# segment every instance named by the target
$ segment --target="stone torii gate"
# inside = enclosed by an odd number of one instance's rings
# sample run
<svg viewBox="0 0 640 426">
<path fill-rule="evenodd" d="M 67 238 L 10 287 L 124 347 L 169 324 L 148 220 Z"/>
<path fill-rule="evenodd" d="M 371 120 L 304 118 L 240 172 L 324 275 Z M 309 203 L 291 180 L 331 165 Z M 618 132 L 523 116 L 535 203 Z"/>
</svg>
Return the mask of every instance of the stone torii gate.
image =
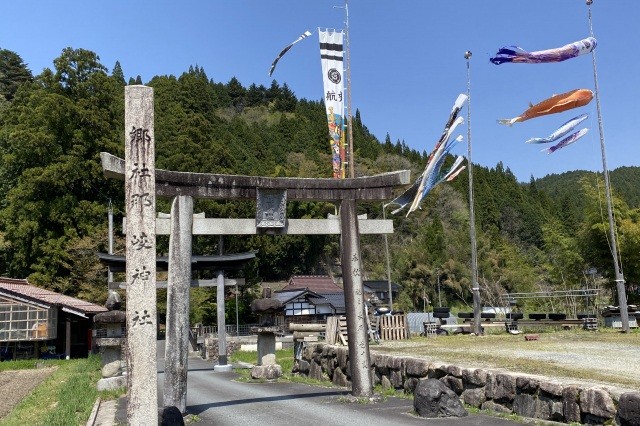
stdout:
<svg viewBox="0 0 640 426">
<path fill-rule="evenodd" d="M 344 285 L 353 396 L 366 397 L 374 394 L 370 371 L 369 347 L 364 305 L 359 233 L 393 233 L 391 220 L 359 220 L 356 211 L 357 201 L 383 201 L 392 198 L 394 187 L 409 184 L 410 172 L 406 170 L 365 177 L 343 179 L 321 178 L 282 178 L 178 172 L 155 169 L 155 149 L 153 111 L 153 89 L 144 85 L 125 86 L 125 161 L 104 152 L 101 156 L 105 176 L 125 181 L 126 227 L 126 247 L 127 317 L 129 360 L 129 404 L 126 415 L 130 424 L 157 424 L 157 381 L 154 352 L 156 323 L 155 240 L 157 224 L 155 217 L 155 197 L 173 197 L 169 262 L 169 292 L 174 285 L 188 292 L 190 278 L 181 273 L 171 273 L 172 262 L 178 262 L 177 270 L 191 262 L 191 234 L 226 235 L 259 234 L 341 234 L 341 262 Z M 193 219 L 193 198 L 228 200 L 257 200 L 256 219 Z M 339 216 L 334 219 L 286 219 L 286 199 L 301 201 L 327 201 L 339 204 Z M 177 383 L 177 388 L 183 387 L 186 399 L 186 370 L 183 383 Z"/>
</svg>

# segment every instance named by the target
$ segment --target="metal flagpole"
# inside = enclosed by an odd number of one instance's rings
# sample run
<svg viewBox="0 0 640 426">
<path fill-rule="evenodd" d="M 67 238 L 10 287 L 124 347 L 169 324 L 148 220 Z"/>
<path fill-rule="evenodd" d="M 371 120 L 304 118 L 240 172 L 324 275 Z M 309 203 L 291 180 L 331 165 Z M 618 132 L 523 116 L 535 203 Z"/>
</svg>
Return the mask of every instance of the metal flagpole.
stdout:
<svg viewBox="0 0 640 426">
<path fill-rule="evenodd" d="M 390 270 L 390 260 L 388 242 L 388 237 L 385 232 L 384 238 L 386 258 L 387 276 L 388 291 L 389 309 L 391 313 L 393 310 L 393 303 L 392 288 Z M 382 206 L 383 214 L 383 219 L 386 220 L 386 215 L 385 208 L 386 206 L 383 202 Z"/>
<path fill-rule="evenodd" d="M 354 166 L 353 143 L 353 134 L 351 100 L 351 84 L 350 61 L 350 50 L 349 25 L 348 0 L 345 0 L 345 7 L 335 6 L 333 7 L 336 8 L 345 9 L 345 28 L 346 50 L 346 55 L 345 60 L 347 87 L 346 86 L 347 96 L 347 131 L 349 139 L 348 144 L 349 148 L 348 153 L 349 175 L 350 179 L 355 177 Z M 344 178 L 344 158 L 342 158 L 343 164 L 343 173 L 342 178 Z"/>
<path fill-rule="evenodd" d="M 345 27 L 346 49 L 346 61 L 347 83 L 347 113 L 348 121 L 347 121 L 349 141 L 348 159 L 349 167 L 349 178 L 355 178 L 354 165 L 353 138 L 352 111 L 351 106 L 351 83 L 350 60 L 350 48 L 349 25 L 348 0 L 345 0 L 345 10 L 346 16 Z"/>
<path fill-rule="evenodd" d="M 477 255 L 474 206 L 473 185 L 472 145 L 471 142 L 471 115 L 470 111 L 471 101 L 470 59 L 472 55 L 472 51 L 466 51 L 464 54 L 467 64 L 467 120 L 468 164 L 469 190 L 470 230 L 471 252 L 472 286 L 474 321 L 473 326 L 475 335 L 481 335 L 481 330 L 480 319 L 481 313 L 481 305 L 480 292 L 478 284 L 477 261 Z"/>
<path fill-rule="evenodd" d="M 626 333 L 630 331 L 627 300 L 623 274 L 620 267 L 617 246 L 614 217 L 613 218 L 612 202 L 609 177 L 606 159 L 606 155 L 604 135 L 602 117 L 600 103 L 595 53 L 595 49 L 591 50 L 594 79 L 594 83 L 600 140 L 605 188 L 607 201 L 610 239 L 610 246 L 613 258 L 616 285 L 622 325 L 622 331 Z M 593 37 L 593 33 L 591 9 L 592 0 L 585 0 L 588 7 L 588 13 L 590 36 Z"/>
</svg>

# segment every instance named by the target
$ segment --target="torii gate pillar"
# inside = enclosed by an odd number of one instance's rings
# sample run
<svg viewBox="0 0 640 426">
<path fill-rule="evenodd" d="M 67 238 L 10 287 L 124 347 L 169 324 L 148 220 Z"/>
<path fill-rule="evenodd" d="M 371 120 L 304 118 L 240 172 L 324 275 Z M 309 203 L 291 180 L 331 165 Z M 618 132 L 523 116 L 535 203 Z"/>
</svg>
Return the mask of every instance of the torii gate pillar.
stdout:
<svg viewBox="0 0 640 426">
<path fill-rule="evenodd" d="M 343 199 L 340 205 L 341 239 L 341 259 L 345 298 L 347 326 L 349 355 L 351 369 L 352 387 L 352 395 L 358 397 L 370 397 L 373 393 L 370 364 L 368 334 L 364 307 L 362 269 L 360 255 L 360 244 L 356 206 L 356 201 L 352 199 Z"/>
<path fill-rule="evenodd" d="M 166 327 L 165 364 L 163 403 L 164 407 L 176 406 L 182 414 L 186 412 L 187 381 L 189 341 L 189 291 L 191 283 L 193 200 L 192 196 L 176 196 L 172 202 L 171 213 L 171 227 L 168 268 Z"/>
</svg>

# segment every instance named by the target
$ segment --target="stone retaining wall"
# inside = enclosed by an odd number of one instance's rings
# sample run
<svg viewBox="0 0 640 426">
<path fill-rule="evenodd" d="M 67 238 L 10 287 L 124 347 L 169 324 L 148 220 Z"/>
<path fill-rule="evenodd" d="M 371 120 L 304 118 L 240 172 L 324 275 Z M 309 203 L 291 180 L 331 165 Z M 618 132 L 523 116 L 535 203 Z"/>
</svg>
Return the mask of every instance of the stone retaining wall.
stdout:
<svg viewBox="0 0 640 426">
<path fill-rule="evenodd" d="M 203 345 L 204 359 L 212 361 L 213 363 L 217 363 L 219 358 L 218 338 L 210 337 L 205 337 Z M 227 356 L 231 356 L 235 352 L 239 350 L 241 346 L 241 342 L 231 341 L 227 340 Z"/>
<path fill-rule="evenodd" d="M 421 378 L 438 378 L 459 395 L 466 405 L 504 413 L 514 413 L 520 416 L 565 423 L 640 425 L 640 392 L 627 392 L 611 387 L 597 387 L 583 384 L 567 383 L 542 377 L 491 369 L 465 368 L 407 356 L 395 356 L 371 353 L 373 384 L 412 393 Z M 297 364 L 294 371 L 314 379 L 330 381 L 339 386 L 350 387 L 350 370 L 347 347 L 317 343 L 305 347 L 302 358 Z"/>
</svg>

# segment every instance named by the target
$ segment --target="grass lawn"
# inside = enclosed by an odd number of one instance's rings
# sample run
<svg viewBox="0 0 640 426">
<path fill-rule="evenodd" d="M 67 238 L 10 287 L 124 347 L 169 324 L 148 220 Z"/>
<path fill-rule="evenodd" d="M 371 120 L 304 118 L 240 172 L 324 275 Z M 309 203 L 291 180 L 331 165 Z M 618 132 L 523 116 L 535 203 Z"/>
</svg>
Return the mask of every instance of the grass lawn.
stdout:
<svg viewBox="0 0 640 426">
<path fill-rule="evenodd" d="M 99 395 L 103 399 L 113 399 L 124 393 L 124 389 L 120 391 L 100 393 L 96 388 L 96 384 L 101 376 L 101 361 L 99 356 L 91 356 L 85 359 L 36 361 L 37 360 L 19 361 L 13 361 L 0 363 L 0 372 L 10 370 L 33 369 L 37 364 L 39 368 L 46 367 L 56 368 L 30 395 L 25 398 L 4 418 L 0 421 L 1 425 L 85 425 L 91 413 L 94 404 Z M 2 392 L 11 392 L 11 389 L 2 388 Z M 21 385 L 16 382 L 15 386 Z"/>
</svg>

